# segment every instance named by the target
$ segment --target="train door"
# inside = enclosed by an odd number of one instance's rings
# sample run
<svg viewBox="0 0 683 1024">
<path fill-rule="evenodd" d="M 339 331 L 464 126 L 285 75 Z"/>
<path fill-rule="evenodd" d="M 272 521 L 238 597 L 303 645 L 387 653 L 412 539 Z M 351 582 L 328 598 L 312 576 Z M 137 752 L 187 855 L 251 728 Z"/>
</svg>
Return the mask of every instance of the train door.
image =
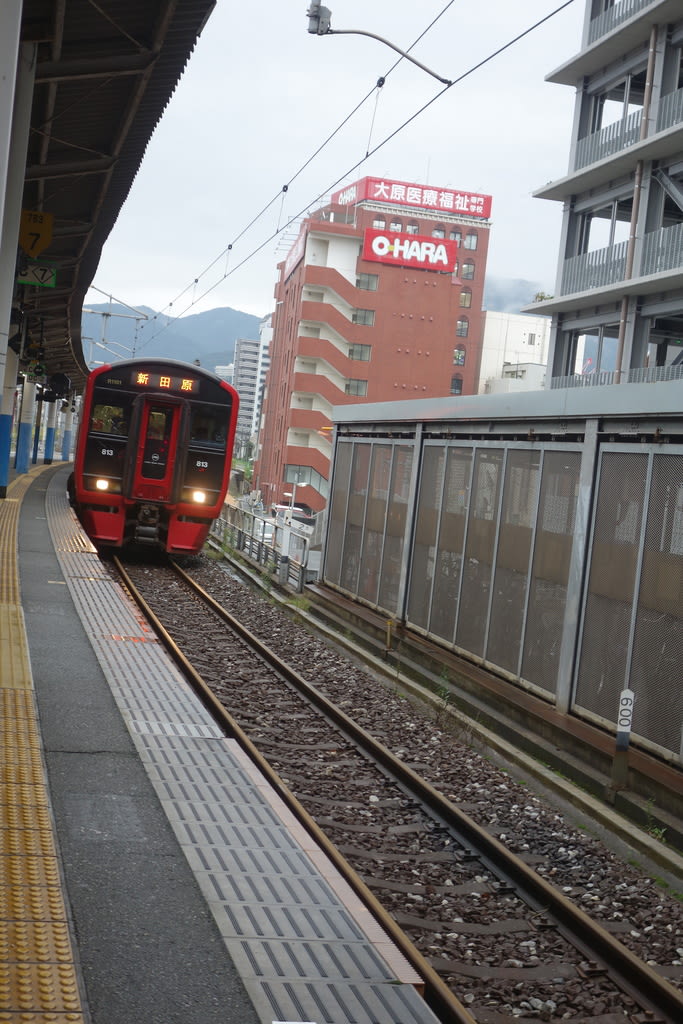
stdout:
<svg viewBox="0 0 683 1024">
<path fill-rule="evenodd" d="M 144 396 L 142 406 L 134 473 L 129 494 L 132 498 L 157 502 L 168 502 L 173 500 L 172 496 L 176 461 L 175 457 L 182 405 Z"/>
</svg>

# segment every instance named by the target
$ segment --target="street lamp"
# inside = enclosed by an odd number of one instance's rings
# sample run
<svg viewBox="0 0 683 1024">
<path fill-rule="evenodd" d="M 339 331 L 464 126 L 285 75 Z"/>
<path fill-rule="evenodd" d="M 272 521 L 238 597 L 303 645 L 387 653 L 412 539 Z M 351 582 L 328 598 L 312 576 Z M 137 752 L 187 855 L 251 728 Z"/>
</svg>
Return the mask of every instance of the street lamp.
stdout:
<svg viewBox="0 0 683 1024">
<path fill-rule="evenodd" d="M 320 35 L 337 34 L 358 34 L 370 37 L 384 43 L 443 84 L 451 86 L 453 82 L 438 75 L 404 51 L 383 37 L 363 30 L 334 30 L 331 26 L 331 11 L 326 7 L 321 6 L 320 0 L 311 0 L 309 8 L 306 12 L 309 18 L 308 33 Z"/>
<path fill-rule="evenodd" d="M 284 492 L 284 497 L 290 498 L 290 519 L 293 514 L 294 505 L 295 501 L 297 484 L 296 482 L 292 484 L 293 489 L 292 492 Z"/>
</svg>

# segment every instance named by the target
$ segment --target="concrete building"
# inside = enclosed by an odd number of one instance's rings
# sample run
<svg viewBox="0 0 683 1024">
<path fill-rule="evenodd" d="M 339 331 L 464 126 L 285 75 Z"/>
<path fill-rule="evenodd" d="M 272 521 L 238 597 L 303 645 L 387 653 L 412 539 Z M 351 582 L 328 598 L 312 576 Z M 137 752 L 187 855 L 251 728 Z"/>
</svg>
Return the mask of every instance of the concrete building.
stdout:
<svg viewBox="0 0 683 1024">
<path fill-rule="evenodd" d="M 587 0 L 582 44 L 579 53 L 548 76 L 548 81 L 576 88 L 576 102 L 568 173 L 535 192 L 538 197 L 565 204 L 555 296 L 526 309 L 553 315 L 547 386 L 562 387 L 600 383 L 649 382 L 683 375 L 683 7 L 679 0 Z"/>
<path fill-rule="evenodd" d="M 234 377 L 234 363 L 223 365 L 218 365 L 214 368 L 214 372 L 226 382 L 232 384 Z"/>
<path fill-rule="evenodd" d="M 486 311 L 483 342 L 477 393 L 501 393 L 522 390 L 534 390 L 544 387 L 550 336 L 551 318 L 531 315 Z"/>
<path fill-rule="evenodd" d="M 235 440 L 236 455 L 241 458 L 248 457 L 253 428 L 254 411 L 258 384 L 259 352 L 259 341 L 240 338 L 236 340 L 234 354 L 234 373 L 233 384 L 239 395 L 240 401 Z"/>
<path fill-rule="evenodd" d="M 272 315 L 270 314 L 260 321 L 259 328 L 259 342 L 256 392 L 254 402 L 254 408 L 252 420 L 252 437 L 258 434 L 260 428 L 264 389 L 268 370 L 270 365 L 270 348 L 273 336 Z"/>
<path fill-rule="evenodd" d="M 332 410 L 333 406 L 409 398 L 426 398 L 475 393 L 483 332 L 482 299 L 490 222 L 491 196 L 367 177 L 333 195 L 330 202 L 303 221 L 299 236 L 278 271 L 271 357 L 254 480 L 266 503 L 281 502 L 295 484 L 297 500 L 318 511 L 326 506 L 331 452 Z"/>
<path fill-rule="evenodd" d="M 236 449 L 239 457 L 249 457 L 255 445 L 259 427 L 263 394 L 267 372 L 270 364 L 269 350 L 272 337 L 272 317 L 268 315 L 259 322 L 259 340 L 237 339 L 235 346 L 235 361 L 232 368 L 233 373 L 231 382 L 239 393 L 240 405 L 236 433 Z"/>
</svg>

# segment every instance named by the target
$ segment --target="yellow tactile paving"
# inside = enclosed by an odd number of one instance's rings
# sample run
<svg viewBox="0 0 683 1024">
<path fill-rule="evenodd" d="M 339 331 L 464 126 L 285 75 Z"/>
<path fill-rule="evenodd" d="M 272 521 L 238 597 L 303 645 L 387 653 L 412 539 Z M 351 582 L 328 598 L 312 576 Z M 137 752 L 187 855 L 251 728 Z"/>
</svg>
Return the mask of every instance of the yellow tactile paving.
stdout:
<svg viewBox="0 0 683 1024">
<path fill-rule="evenodd" d="M 66 917 L 52 826 L 21 599 L 17 559 L 19 513 L 24 496 L 34 477 L 47 467 L 37 467 L 28 474 L 18 478 L 8 487 L 8 497 L 0 500 L 0 1024 L 84 1024 L 72 947 Z"/>
</svg>

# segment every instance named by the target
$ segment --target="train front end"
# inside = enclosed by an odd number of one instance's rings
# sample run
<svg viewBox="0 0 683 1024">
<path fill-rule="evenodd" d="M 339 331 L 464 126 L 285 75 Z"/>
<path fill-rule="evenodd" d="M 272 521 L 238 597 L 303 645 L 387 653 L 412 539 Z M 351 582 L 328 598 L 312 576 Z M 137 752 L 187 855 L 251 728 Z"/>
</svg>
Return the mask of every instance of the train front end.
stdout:
<svg viewBox="0 0 683 1024">
<path fill-rule="evenodd" d="M 196 553 L 202 548 L 214 519 L 220 515 L 229 481 L 238 403 L 237 393 L 217 376 L 196 366 L 165 360 L 130 360 L 96 369 L 89 377 L 84 396 L 71 490 L 73 504 L 88 536 L 99 547 L 119 548 L 129 545 L 153 547 L 171 553 Z"/>
</svg>

